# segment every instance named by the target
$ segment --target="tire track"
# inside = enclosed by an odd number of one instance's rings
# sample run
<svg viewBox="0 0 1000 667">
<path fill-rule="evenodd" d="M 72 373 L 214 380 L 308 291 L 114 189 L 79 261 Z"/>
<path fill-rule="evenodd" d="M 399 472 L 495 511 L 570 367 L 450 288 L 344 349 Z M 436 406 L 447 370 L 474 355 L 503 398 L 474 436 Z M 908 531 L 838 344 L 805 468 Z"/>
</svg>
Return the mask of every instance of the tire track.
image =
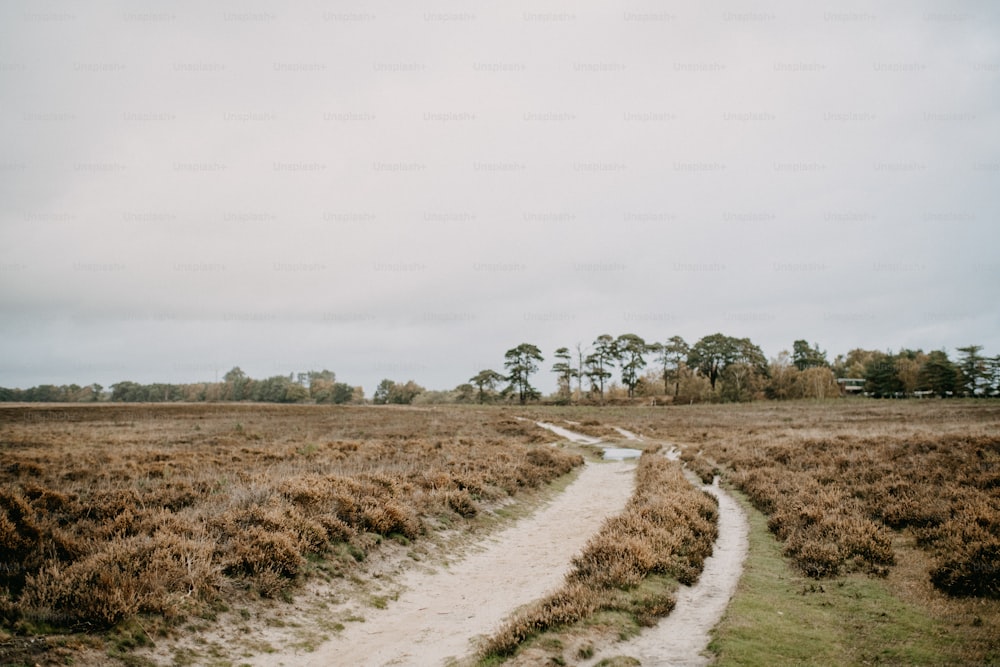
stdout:
<svg viewBox="0 0 1000 667">
<path fill-rule="evenodd" d="M 575 481 L 543 509 L 486 540 L 482 548 L 445 570 L 433 574 L 411 571 L 402 578 L 403 593 L 384 610 L 372 609 L 366 613 L 366 622 L 350 625 L 340 636 L 319 646 L 314 653 L 261 656 L 269 664 L 324 666 L 336 664 L 366 666 L 407 665 L 443 665 L 450 658 L 466 656 L 475 650 L 475 640 L 494 632 L 506 617 L 519 607 L 541 597 L 560 586 L 573 558 L 609 516 L 619 513 L 633 493 L 635 462 L 588 463 Z"/>
<path fill-rule="evenodd" d="M 631 640 L 610 646 L 603 657 L 613 654 L 638 658 L 642 667 L 699 667 L 710 663 L 712 659 L 704 654 L 710 640 L 710 631 L 720 621 L 739 582 L 748 548 L 749 525 L 745 513 L 732 496 L 719 487 L 717 481 L 711 485 L 698 485 L 719 500 L 718 536 L 711 556 L 705 560 L 704 567 L 697 583 L 692 587 L 682 586 L 678 593 L 676 606 L 669 615 L 656 625 Z M 584 663 L 582 667 L 591 667 L 599 661 L 595 659 Z"/>
</svg>

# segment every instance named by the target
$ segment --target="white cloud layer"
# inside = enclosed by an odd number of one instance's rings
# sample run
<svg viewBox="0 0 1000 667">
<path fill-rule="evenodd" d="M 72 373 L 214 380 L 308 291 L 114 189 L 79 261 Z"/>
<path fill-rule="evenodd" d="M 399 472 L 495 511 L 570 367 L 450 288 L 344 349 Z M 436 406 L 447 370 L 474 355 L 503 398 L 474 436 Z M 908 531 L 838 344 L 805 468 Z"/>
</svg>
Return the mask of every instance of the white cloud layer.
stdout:
<svg viewBox="0 0 1000 667">
<path fill-rule="evenodd" d="M 213 379 L 238 364 L 255 377 L 323 367 L 370 392 L 383 376 L 449 389 L 485 367 L 501 368 L 505 350 L 527 340 L 547 353 L 604 334 L 637 333 L 650 340 L 723 333 L 753 338 L 771 356 L 803 337 L 836 354 L 854 347 L 948 349 L 974 342 L 1000 352 L 998 192 L 1000 188 L 1000 8 L 993 2 L 832 3 L 675 3 L 434 3 L 402 8 L 388 2 L 178 4 L 7 2 L 0 11 L 0 385 Z"/>
</svg>

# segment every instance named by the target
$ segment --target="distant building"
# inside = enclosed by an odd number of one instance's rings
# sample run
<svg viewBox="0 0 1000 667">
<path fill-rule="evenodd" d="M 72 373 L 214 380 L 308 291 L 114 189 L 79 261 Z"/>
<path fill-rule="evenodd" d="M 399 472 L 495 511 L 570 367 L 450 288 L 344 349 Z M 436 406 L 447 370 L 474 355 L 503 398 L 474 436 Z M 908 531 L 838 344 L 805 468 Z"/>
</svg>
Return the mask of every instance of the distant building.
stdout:
<svg viewBox="0 0 1000 667">
<path fill-rule="evenodd" d="M 837 382 L 840 388 L 841 396 L 847 396 L 862 395 L 864 390 L 865 379 L 861 378 L 837 378 Z"/>
</svg>

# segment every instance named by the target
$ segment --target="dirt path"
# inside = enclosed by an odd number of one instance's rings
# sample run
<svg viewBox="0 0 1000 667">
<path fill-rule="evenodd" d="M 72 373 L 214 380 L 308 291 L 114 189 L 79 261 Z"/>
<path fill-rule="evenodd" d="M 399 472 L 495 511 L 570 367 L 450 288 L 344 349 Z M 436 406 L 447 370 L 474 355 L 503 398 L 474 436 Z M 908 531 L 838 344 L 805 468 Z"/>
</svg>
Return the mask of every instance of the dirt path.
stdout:
<svg viewBox="0 0 1000 667">
<path fill-rule="evenodd" d="M 475 649 L 474 639 L 494 632 L 512 611 L 561 585 L 572 560 L 607 517 L 621 512 L 634 488 L 634 462 L 588 463 L 579 476 L 564 492 L 537 513 L 490 538 L 480 550 L 436 574 L 411 571 L 402 577 L 403 593 L 384 610 L 369 609 L 365 622 L 349 625 L 341 635 L 307 654 L 262 656 L 259 664 L 380 666 L 389 665 L 443 665 L 448 658 L 466 656 Z"/>
<path fill-rule="evenodd" d="M 589 436 L 579 433 L 570 430 L 547 422 L 536 422 L 536 425 L 550 431 L 571 442 L 587 445 L 597 445 L 603 441 L 599 438 Z"/>
<path fill-rule="evenodd" d="M 719 622 L 738 584 L 747 552 L 749 526 L 744 512 L 730 495 L 716 485 L 701 487 L 719 499 L 719 534 L 711 557 L 706 559 L 703 572 L 694 587 L 682 587 L 677 596 L 677 605 L 667 618 L 630 641 L 614 645 L 602 652 L 603 656 L 614 655 L 630 656 L 639 659 L 642 667 L 701 666 L 711 662 L 703 653 L 710 640 L 709 632 Z M 582 664 L 586 667 L 594 666 L 598 658 Z"/>
</svg>

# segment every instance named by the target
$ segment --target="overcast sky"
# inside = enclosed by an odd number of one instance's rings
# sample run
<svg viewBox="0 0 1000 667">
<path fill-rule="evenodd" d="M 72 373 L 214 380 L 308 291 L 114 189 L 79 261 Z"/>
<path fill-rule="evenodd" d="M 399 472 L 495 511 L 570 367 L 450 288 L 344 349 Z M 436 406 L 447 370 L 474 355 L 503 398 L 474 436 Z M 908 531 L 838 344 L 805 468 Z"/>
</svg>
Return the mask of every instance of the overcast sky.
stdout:
<svg viewBox="0 0 1000 667">
<path fill-rule="evenodd" d="M 1000 354 L 1000 6 L 995 2 L 576 2 L 80 3 L 5 1 L 0 14 L 0 385 L 214 380 L 236 364 L 254 378 L 324 367 L 370 394 L 380 379 L 413 380 L 429 388 L 450 389 L 484 368 L 502 369 L 504 351 L 522 342 L 536 343 L 547 356 L 538 386 L 553 391 L 552 352 L 604 334 L 636 333 L 653 342 L 679 334 L 691 343 L 712 332 L 753 339 L 770 358 L 803 337 L 835 355 L 855 347 L 947 349 L 976 342 Z"/>
</svg>

